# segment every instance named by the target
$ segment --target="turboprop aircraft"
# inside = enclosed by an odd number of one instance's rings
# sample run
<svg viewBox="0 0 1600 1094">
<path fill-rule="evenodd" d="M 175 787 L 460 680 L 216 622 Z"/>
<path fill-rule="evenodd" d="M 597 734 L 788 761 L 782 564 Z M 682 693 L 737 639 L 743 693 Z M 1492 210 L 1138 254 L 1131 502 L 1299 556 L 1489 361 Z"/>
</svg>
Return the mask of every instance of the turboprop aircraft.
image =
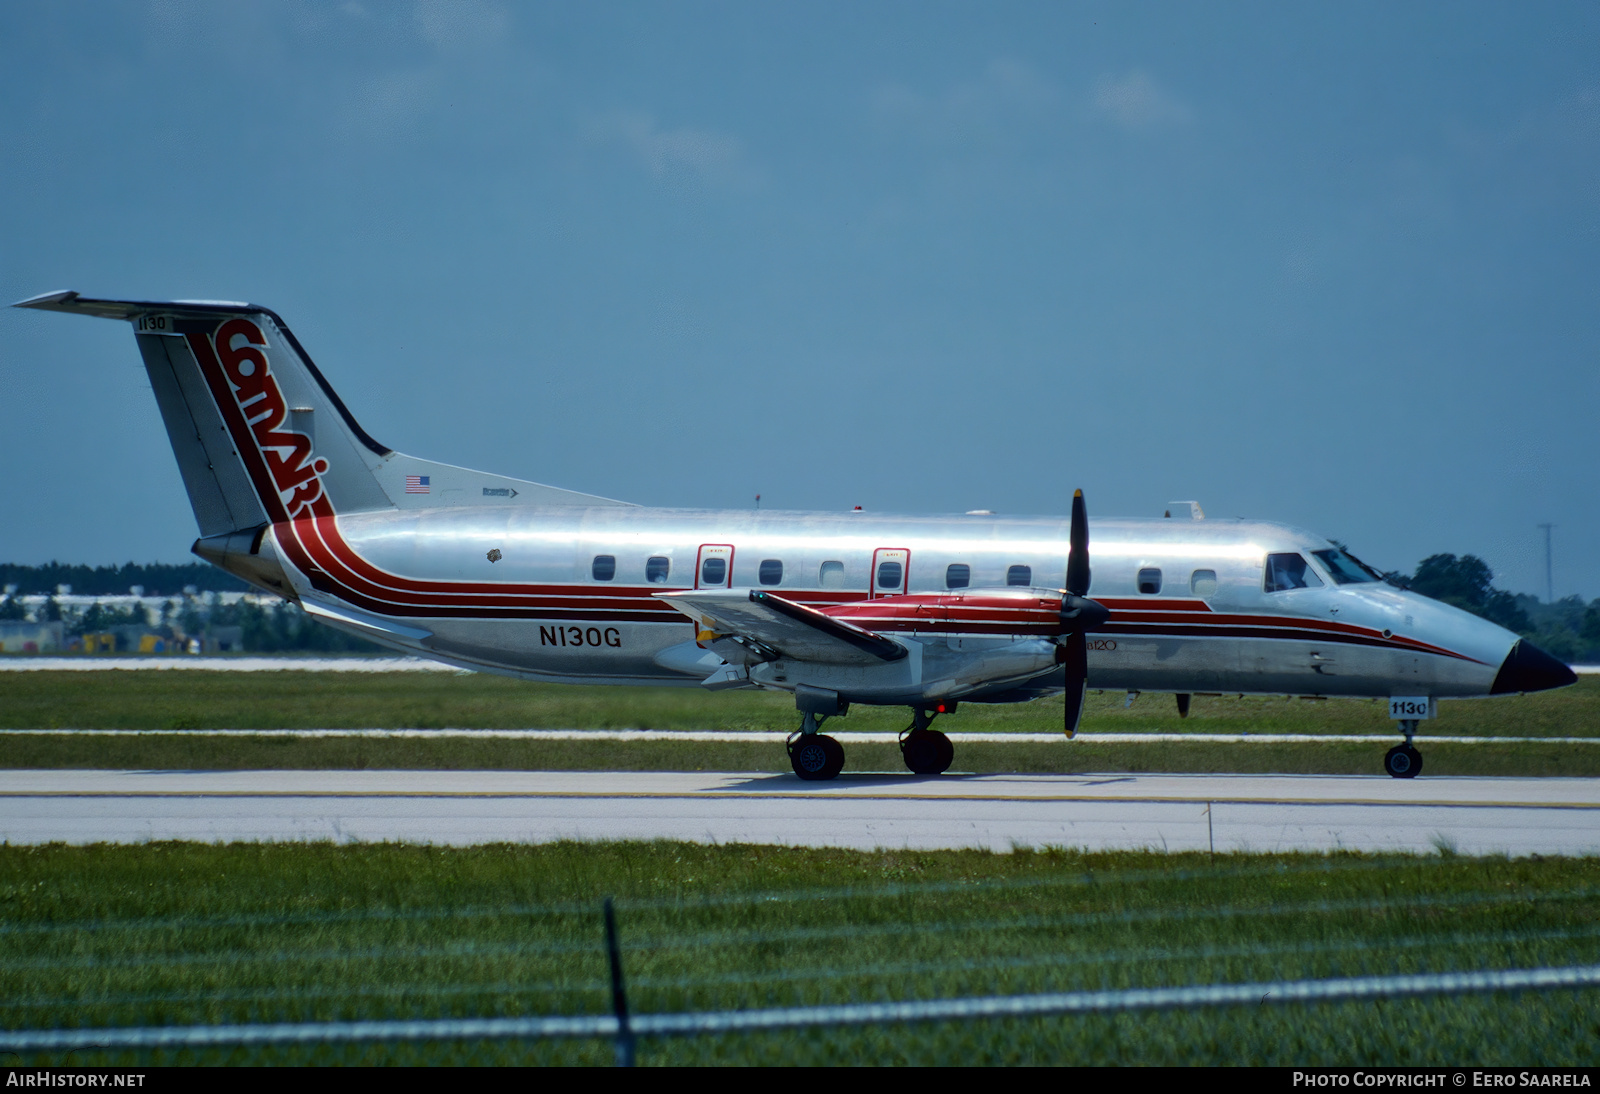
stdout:
<svg viewBox="0 0 1600 1094">
<path fill-rule="evenodd" d="M 793 693 L 801 722 L 787 749 L 801 779 L 832 779 L 844 766 L 843 746 L 819 727 L 854 704 L 909 706 L 913 716 L 900 744 L 912 772 L 941 773 L 953 762 L 952 744 L 931 722 L 964 702 L 1012 703 L 1065 692 L 1064 734 L 1075 735 L 1087 688 L 1173 693 L 1183 715 L 1194 693 L 1386 697 L 1405 739 L 1384 757 L 1389 775 L 1411 778 L 1422 768 L 1412 737 L 1437 700 L 1536 691 L 1574 683 L 1572 670 L 1514 634 L 1468 613 L 1390 586 L 1338 544 L 1271 522 L 1205 519 L 1197 504 L 1161 519 L 1099 519 L 1091 529 L 1081 491 L 1073 497 L 1069 519 L 649 508 L 406 456 L 379 443 L 363 430 L 283 321 L 269 309 L 245 303 L 116 301 L 57 291 L 15 305 L 130 321 L 200 529 L 193 553 L 335 626 L 399 650 L 471 669 L 555 682 L 779 689 Z"/>
</svg>

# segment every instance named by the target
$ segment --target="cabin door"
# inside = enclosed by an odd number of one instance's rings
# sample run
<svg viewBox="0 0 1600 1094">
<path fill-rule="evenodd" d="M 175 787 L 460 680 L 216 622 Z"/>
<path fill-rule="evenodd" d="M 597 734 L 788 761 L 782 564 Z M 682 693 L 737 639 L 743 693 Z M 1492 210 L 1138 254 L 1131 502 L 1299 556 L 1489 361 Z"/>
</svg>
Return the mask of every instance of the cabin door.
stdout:
<svg viewBox="0 0 1600 1094">
<path fill-rule="evenodd" d="M 700 545 L 695 574 L 695 589 L 724 588 L 731 587 L 734 547 L 730 545 Z"/>
<path fill-rule="evenodd" d="M 907 590 L 909 577 L 909 549 L 899 548 L 879 548 L 874 551 L 870 583 L 869 598 L 904 595 Z"/>
</svg>

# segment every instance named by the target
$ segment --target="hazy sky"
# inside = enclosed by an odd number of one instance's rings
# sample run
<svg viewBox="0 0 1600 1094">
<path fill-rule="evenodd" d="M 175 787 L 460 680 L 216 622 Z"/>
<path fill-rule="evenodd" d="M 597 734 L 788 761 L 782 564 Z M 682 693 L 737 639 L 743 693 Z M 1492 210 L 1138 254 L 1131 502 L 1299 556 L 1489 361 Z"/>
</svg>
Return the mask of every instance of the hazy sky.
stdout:
<svg viewBox="0 0 1600 1094">
<path fill-rule="evenodd" d="M 1507 588 L 1544 593 L 1543 521 L 1555 523 L 1555 594 L 1600 595 L 1600 371 L 1600 5 L 1570 4 L 692 3 L 230 3 L 0 4 L 0 295 L 7 301 L 62 288 L 111 297 L 251 299 L 281 312 L 369 433 L 403 452 L 648 504 L 880 510 L 1061 513 L 1081 485 L 1094 515 L 1159 515 L 1168 500 L 1198 498 L 1210 515 L 1278 519 L 1343 539 L 1375 566 L 1406 569 L 1435 551 L 1483 555 Z M 102 320 L 0 310 L 0 560 L 184 560 L 195 526 L 128 327 Z"/>
</svg>

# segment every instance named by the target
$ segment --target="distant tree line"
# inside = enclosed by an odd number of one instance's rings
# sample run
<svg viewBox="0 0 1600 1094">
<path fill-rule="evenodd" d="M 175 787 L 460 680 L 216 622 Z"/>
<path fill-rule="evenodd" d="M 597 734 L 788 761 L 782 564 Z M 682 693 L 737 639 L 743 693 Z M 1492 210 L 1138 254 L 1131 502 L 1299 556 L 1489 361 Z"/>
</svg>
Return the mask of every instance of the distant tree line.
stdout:
<svg viewBox="0 0 1600 1094">
<path fill-rule="evenodd" d="M 255 653 L 296 652 L 342 652 L 375 653 L 385 651 L 376 644 L 317 622 L 297 605 L 289 603 L 261 605 L 243 599 L 233 604 L 205 606 L 189 600 L 179 615 L 178 626 L 186 633 L 199 633 L 191 628 L 210 626 L 237 626 L 241 628 L 241 645 L 244 650 Z"/>
<path fill-rule="evenodd" d="M 53 564 L 35 567 L 0 564 L 0 575 L 17 587 L 15 594 L 0 596 L 0 621 L 62 622 L 69 637 L 120 631 L 125 628 L 177 641 L 214 635 L 218 628 L 238 628 L 236 648 L 259 653 L 292 652 L 381 652 L 381 646 L 318 623 L 293 603 L 258 603 L 242 599 L 226 605 L 207 593 L 249 590 L 249 586 L 208 564 L 163 564 L 90 567 Z M 54 593 L 58 584 L 71 584 L 73 595 L 126 596 L 130 585 L 143 585 L 145 595 L 169 598 L 154 619 L 141 604 L 122 606 L 97 601 L 84 608 L 62 603 Z M 29 608 L 21 598 L 41 595 L 47 598 Z M 183 593 L 184 586 L 195 587 L 196 596 Z"/>
<path fill-rule="evenodd" d="M 1522 635 L 1556 657 L 1570 663 L 1600 663 L 1600 598 L 1587 604 L 1575 594 L 1548 604 L 1529 594 L 1514 594 L 1493 587 L 1493 572 L 1483 560 L 1473 555 L 1436 554 L 1421 561 L 1415 572 L 1409 575 L 1396 571 L 1383 575 L 1390 583 L 1458 607 Z"/>
<path fill-rule="evenodd" d="M 94 596 L 127 595 L 132 586 L 142 586 L 147 596 L 179 596 L 187 586 L 202 592 L 242 592 L 251 589 L 248 584 L 208 563 L 198 561 L 184 564 L 157 563 L 92 566 L 63 564 L 53 561 L 39 566 L 0 563 L 0 588 L 15 584 L 18 595 L 47 595 L 55 593 L 58 586 L 69 585 L 73 594 Z"/>
</svg>

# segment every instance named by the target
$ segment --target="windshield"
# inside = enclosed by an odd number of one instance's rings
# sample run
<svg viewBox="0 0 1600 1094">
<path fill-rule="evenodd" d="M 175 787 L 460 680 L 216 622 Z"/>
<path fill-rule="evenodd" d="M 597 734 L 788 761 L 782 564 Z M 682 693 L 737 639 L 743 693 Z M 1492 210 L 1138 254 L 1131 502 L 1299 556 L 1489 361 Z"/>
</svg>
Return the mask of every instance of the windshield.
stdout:
<svg viewBox="0 0 1600 1094">
<path fill-rule="evenodd" d="M 1341 548 L 1336 548 L 1312 552 L 1338 584 L 1357 583 L 1382 581 L 1382 575 Z"/>
</svg>

